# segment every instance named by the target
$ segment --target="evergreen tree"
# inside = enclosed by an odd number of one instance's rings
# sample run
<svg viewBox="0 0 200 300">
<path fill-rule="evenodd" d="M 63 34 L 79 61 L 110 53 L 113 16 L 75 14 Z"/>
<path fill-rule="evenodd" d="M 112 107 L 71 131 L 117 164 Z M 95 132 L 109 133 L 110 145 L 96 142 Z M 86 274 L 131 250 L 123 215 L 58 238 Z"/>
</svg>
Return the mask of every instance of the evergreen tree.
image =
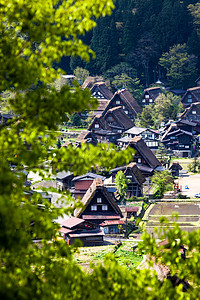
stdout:
<svg viewBox="0 0 200 300">
<path fill-rule="evenodd" d="M 154 123 L 154 116 L 153 105 L 149 104 L 151 105 L 147 105 L 143 108 L 142 113 L 137 115 L 137 119 L 135 121 L 136 126 L 140 127 L 149 128 L 154 128 L 155 124 Z"/>
<path fill-rule="evenodd" d="M 186 88 L 189 86 L 193 86 L 196 78 L 197 72 L 196 66 L 197 62 L 197 58 L 193 55 L 190 55 L 187 53 L 186 44 L 181 45 L 179 44 L 172 47 L 170 48 L 169 52 L 163 54 L 159 61 L 160 65 L 166 69 L 167 71 L 167 75 L 169 78 L 170 86 L 173 88 Z"/>
</svg>

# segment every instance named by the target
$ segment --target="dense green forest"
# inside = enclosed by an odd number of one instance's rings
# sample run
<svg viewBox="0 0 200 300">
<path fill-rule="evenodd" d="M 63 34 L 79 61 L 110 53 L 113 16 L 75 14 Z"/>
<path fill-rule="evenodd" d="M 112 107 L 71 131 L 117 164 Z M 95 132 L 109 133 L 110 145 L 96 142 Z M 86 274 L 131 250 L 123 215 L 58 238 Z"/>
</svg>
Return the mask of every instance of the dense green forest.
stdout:
<svg viewBox="0 0 200 300">
<path fill-rule="evenodd" d="M 89 45 L 96 54 L 96 59 L 91 58 L 90 62 L 84 62 L 78 57 L 67 61 L 63 60 L 64 69 L 71 72 L 77 67 L 87 68 L 91 75 L 102 75 L 108 79 L 113 67 L 115 68 L 114 76 L 124 73 L 133 78 L 139 78 L 142 85 L 147 86 L 153 83 L 158 79 L 169 83 L 171 87 L 178 88 L 187 88 L 195 85 L 195 81 L 200 73 L 200 44 L 199 25 L 197 21 L 195 24 L 195 18 L 192 9 L 199 5 L 199 1 L 191 0 L 121 0 L 115 1 L 115 8 L 111 16 L 103 17 L 97 21 L 97 26 L 83 37 L 84 42 Z M 184 62 L 184 66 L 178 71 L 184 74 L 183 78 L 175 75 L 171 73 L 169 65 L 170 57 L 175 57 L 180 67 L 182 59 Z M 174 82 L 173 76 L 179 79 Z"/>
</svg>

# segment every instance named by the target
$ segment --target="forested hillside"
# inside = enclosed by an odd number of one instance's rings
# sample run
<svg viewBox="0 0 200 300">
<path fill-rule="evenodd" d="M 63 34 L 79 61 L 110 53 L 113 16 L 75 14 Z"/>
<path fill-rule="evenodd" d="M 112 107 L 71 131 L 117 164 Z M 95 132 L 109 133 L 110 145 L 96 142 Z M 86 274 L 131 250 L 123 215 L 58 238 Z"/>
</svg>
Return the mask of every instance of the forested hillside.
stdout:
<svg viewBox="0 0 200 300">
<path fill-rule="evenodd" d="M 177 78 L 176 74 L 170 74 L 169 63 L 171 57 L 176 57 L 178 64 L 182 69 L 176 72 L 185 74 L 175 82 L 171 80 L 170 85 L 179 88 L 185 88 L 194 86 L 196 80 L 199 75 L 200 67 L 200 45 L 199 24 L 192 13 L 195 9 L 199 9 L 199 1 L 191 0 L 123 0 L 117 0 L 115 3 L 115 9 L 111 16 L 107 16 L 97 21 L 98 26 L 96 27 L 84 37 L 84 41 L 93 49 L 96 54 L 96 59 L 86 63 L 77 58 L 71 58 L 70 65 L 72 71 L 78 66 L 88 69 L 91 75 L 108 75 L 107 71 L 120 64 L 120 68 L 117 68 L 133 78 L 137 77 L 144 86 L 148 86 L 159 78 L 165 81 L 174 76 Z M 184 60 L 184 66 L 181 65 Z"/>
</svg>

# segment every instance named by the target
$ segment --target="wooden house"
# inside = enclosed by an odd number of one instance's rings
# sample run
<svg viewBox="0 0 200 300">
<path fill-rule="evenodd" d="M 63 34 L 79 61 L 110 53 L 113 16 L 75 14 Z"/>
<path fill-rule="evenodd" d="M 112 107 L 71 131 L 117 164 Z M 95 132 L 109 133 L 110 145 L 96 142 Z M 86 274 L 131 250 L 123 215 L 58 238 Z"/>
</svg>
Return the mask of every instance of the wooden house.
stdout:
<svg viewBox="0 0 200 300">
<path fill-rule="evenodd" d="M 116 144 L 118 139 L 121 137 L 121 133 L 109 131 L 110 130 L 106 130 L 100 129 L 102 130 L 93 130 L 93 132 L 96 138 L 98 143 L 112 143 Z"/>
<path fill-rule="evenodd" d="M 113 94 L 109 89 L 104 82 L 100 81 L 95 82 L 95 78 L 93 76 L 90 82 L 90 79 L 87 83 L 87 81 L 83 84 L 83 88 L 89 88 L 91 92 L 92 97 L 94 97 L 98 99 L 98 105 L 97 109 L 89 111 L 82 112 L 81 115 L 82 118 L 86 118 L 89 116 L 87 115 L 94 116 L 103 113 L 108 104 L 110 100 L 113 96 Z"/>
<path fill-rule="evenodd" d="M 170 170 L 173 177 L 179 177 L 179 171 L 183 169 L 182 168 L 181 165 L 177 162 L 173 161 L 172 165 L 169 167 L 169 171 Z"/>
<path fill-rule="evenodd" d="M 165 146 L 167 149 L 172 151 L 177 155 L 183 157 L 190 157 L 191 155 L 191 151 L 193 140 L 194 140 L 192 127 L 187 124 L 191 122 L 184 122 L 184 120 L 181 121 L 173 122 L 172 122 L 169 127 L 165 130 L 164 134 L 161 139 L 161 141 Z"/>
<path fill-rule="evenodd" d="M 92 87 L 90 89 L 92 97 L 94 97 L 100 100 L 100 99 L 103 100 L 110 100 L 113 96 L 113 94 L 109 89 L 104 82 L 98 82 L 94 83 Z"/>
<path fill-rule="evenodd" d="M 134 121 L 137 116 L 137 114 L 142 112 L 142 109 L 134 98 L 131 94 L 127 89 L 124 89 L 117 91 L 113 96 L 105 109 L 104 114 L 109 110 L 113 108 L 121 106 L 125 114 L 134 122 Z"/>
<path fill-rule="evenodd" d="M 187 89 L 186 93 L 183 96 L 181 100 L 184 107 L 185 108 L 189 107 L 192 103 L 195 103 L 200 102 L 200 87 L 195 87 Z"/>
<path fill-rule="evenodd" d="M 73 172 L 72 174 L 69 170 L 68 172 L 62 171 L 63 172 L 58 172 L 56 176 L 56 187 L 57 189 L 62 191 L 65 190 L 70 190 L 73 186 L 72 180 L 74 177 Z"/>
<path fill-rule="evenodd" d="M 72 217 L 70 218 L 65 220 L 60 221 L 59 223 L 61 227 L 59 230 L 59 232 L 67 243 L 69 244 L 73 244 L 76 240 L 78 240 L 82 241 L 83 245 L 95 245 L 103 242 L 103 238 L 104 234 L 103 233 L 99 228 L 99 227 L 94 224 L 83 219 Z"/>
<path fill-rule="evenodd" d="M 75 209 L 74 214 L 75 217 L 83 219 L 89 221 L 98 225 L 103 223 L 105 221 L 112 221 L 111 232 L 107 233 L 119 233 L 119 225 L 121 225 L 121 218 L 123 217 L 121 211 L 116 203 L 110 194 L 107 189 L 103 184 L 103 182 L 100 178 L 96 178 L 91 185 L 84 196 L 81 201 L 84 206 L 78 209 Z"/>
<path fill-rule="evenodd" d="M 128 218 L 128 219 L 132 217 L 136 217 L 139 210 L 139 207 L 133 206 L 126 206 L 125 209 L 126 214 L 126 218 Z"/>
<path fill-rule="evenodd" d="M 100 179 L 100 180 L 104 181 L 106 177 L 96 174 L 89 172 L 89 173 L 79 176 L 75 177 L 72 179 L 72 183 L 74 187 L 70 190 L 71 193 L 75 199 L 81 198 L 81 200 L 89 188 L 92 184 L 95 178 L 96 179 Z"/>
<path fill-rule="evenodd" d="M 123 108 L 119 106 L 118 107 L 112 108 L 108 110 L 102 114 L 95 117 L 90 125 L 88 129 L 89 130 L 94 132 L 98 130 L 105 130 L 113 132 L 122 134 L 125 131 L 130 128 L 134 125 L 133 121 L 125 114 Z"/>
<path fill-rule="evenodd" d="M 112 182 L 115 182 L 116 174 L 121 170 L 129 181 L 127 191 L 127 197 L 129 198 L 133 196 L 139 197 L 143 196 L 143 183 L 145 182 L 145 178 L 141 171 L 139 169 L 136 163 L 130 163 L 129 165 L 116 168 L 111 170 L 112 178 Z"/>
<path fill-rule="evenodd" d="M 78 136 L 76 140 L 76 145 L 79 146 L 83 143 L 89 143 L 87 144 L 97 145 L 97 139 L 94 134 L 94 133 L 88 130 L 83 130 Z"/>
<path fill-rule="evenodd" d="M 161 164 L 153 153 L 143 140 L 141 136 L 137 136 L 130 140 L 128 147 L 130 147 L 134 149 L 136 153 L 135 154 L 133 157 L 133 162 L 135 162 L 136 163 L 138 168 L 146 178 L 152 175 L 154 171 L 155 170 L 159 171 L 164 169 L 161 166 Z"/>
<path fill-rule="evenodd" d="M 127 146 L 131 139 L 137 136 L 141 136 L 144 141 L 149 148 L 154 152 L 158 150 L 160 133 L 158 131 L 148 128 L 146 128 L 136 127 L 135 126 L 131 128 L 124 132 L 125 136 L 121 138 L 117 141 L 119 146 L 124 149 Z"/>
<path fill-rule="evenodd" d="M 163 91 L 161 87 L 159 86 L 157 87 L 152 87 L 145 89 L 142 95 L 142 104 L 143 106 L 151 104 L 155 104 L 154 103 L 157 97 L 161 94 L 163 94 Z"/>
<path fill-rule="evenodd" d="M 196 102 L 198 103 L 193 103 L 187 108 L 185 110 L 181 116 L 179 117 L 183 120 L 189 121 L 192 125 L 193 122 L 193 130 L 192 130 L 194 134 L 199 134 L 200 132 L 200 102 Z"/>
</svg>

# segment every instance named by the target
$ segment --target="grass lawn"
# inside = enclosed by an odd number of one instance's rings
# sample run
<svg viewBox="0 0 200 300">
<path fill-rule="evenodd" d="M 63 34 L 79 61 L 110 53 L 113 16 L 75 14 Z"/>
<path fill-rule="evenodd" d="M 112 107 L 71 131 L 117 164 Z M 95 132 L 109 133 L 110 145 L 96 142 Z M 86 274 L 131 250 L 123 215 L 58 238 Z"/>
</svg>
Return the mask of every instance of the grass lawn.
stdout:
<svg viewBox="0 0 200 300">
<path fill-rule="evenodd" d="M 109 253 L 113 253 L 114 249 L 115 249 L 115 245 L 105 245 L 107 246 L 86 247 L 80 247 L 79 249 L 79 253 L 76 253 L 74 256 L 75 261 L 80 264 L 88 264 L 88 266 L 91 262 L 95 264 L 103 262 L 104 257 Z M 136 255 L 138 254 L 133 254 L 131 247 L 133 244 L 133 242 L 123 242 L 123 245 L 113 254 L 119 263 L 121 265 L 125 266 L 129 269 L 131 269 L 135 268 L 139 265 L 142 260 L 142 256 Z"/>
</svg>

